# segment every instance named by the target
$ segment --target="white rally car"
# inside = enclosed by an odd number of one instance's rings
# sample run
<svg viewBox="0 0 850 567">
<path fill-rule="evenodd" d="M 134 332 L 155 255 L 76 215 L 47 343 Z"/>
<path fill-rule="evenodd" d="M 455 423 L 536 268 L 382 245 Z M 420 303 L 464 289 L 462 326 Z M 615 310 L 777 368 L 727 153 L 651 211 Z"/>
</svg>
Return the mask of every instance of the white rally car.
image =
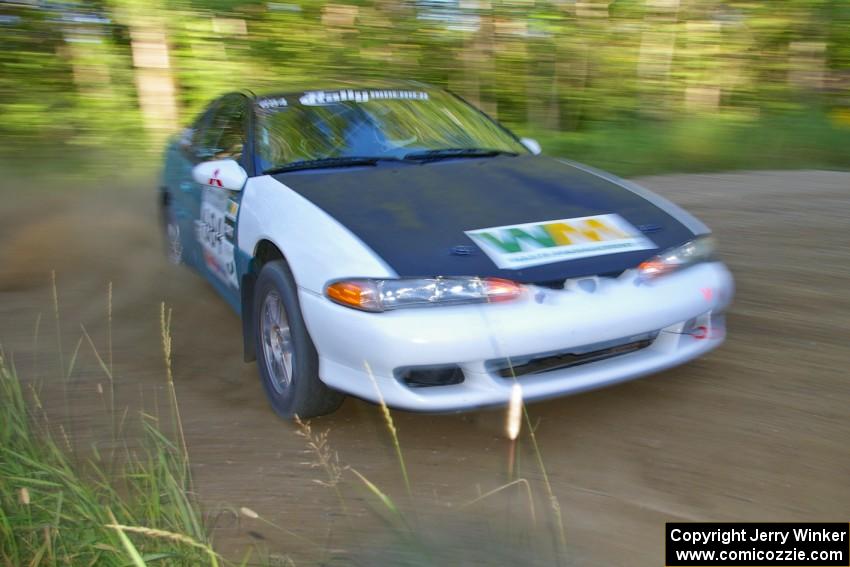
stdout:
<svg viewBox="0 0 850 567">
<path fill-rule="evenodd" d="M 720 345 L 725 335 L 724 312 L 733 294 L 733 278 L 716 256 L 708 228 L 690 214 L 643 188 L 570 160 L 543 157 L 535 141 L 520 138 L 457 96 L 416 82 L 268 94 L 232 93 L 215 100 L 167 149 L 160 197 L 170 258 L 199 270 L 243 318 L 245 360 L 257 360 L 262 382 L 274 409 L 281 415 L 308 417 L 333 411 L 347 394 L 409 410 L 450 411 L 507 403 L 513 383 L 519 382 L 526 401 L 567 394 L 624 381 L 686 362 Z"/>
</svg>

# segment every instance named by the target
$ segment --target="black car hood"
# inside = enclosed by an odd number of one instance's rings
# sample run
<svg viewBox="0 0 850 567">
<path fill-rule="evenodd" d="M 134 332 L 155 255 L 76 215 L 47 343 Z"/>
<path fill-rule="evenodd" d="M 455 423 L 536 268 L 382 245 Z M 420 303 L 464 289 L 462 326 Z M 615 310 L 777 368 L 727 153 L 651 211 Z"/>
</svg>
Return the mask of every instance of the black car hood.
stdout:
<svg viewBox="0 0 850 567">
<path fill-rule="evenodd" d="M 469 275 L 502 277 L 525 283 L 557 281 L 566 278 L 597 274 L 614 274 L 635 266 L 664 249 L 681 244 L 693 238 L 693 233 L 677 219 L 632 191 L 583 169 L 554 159 L 536 156 L 448 160 L 423 164 L 383 164 L 373 167 L 309 170 L 276 174 L 275 178 L 331 215 L 376 252 L 400 276 Z M 605 214 L 616 213 L 646 234 L 656 248 L 595 256 L 517 269 L 500 269 L 464 232 L 469 230 Z"/>
</svg>

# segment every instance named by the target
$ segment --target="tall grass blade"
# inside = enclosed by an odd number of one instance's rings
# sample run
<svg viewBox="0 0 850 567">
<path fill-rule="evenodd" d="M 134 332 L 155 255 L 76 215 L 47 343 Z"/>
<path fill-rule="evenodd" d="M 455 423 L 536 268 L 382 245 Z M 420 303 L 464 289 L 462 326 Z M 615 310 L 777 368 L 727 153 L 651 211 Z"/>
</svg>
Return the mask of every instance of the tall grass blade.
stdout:
<svg viewBox="0 0 850 567">
<path fill-rule="evenodd" d="M 185 465 L 188 467 L 188 450 L 184 432 L 173 378 L 172 359 L 172 337 L 170 328 L 172 313 L 171 309 L 166 309 L 166 304 L 161 301 L 160 308 L 160 324 L 163 353 L 166 371 L 166 376 L 170 399 L 175 431 L 180 441 Z"/>
<path fill-rule="evenodd" d="M 505 484 L 489 491 L 460 506 L 461 509 L 472 506 L 477 503 L 505 490 L 513 486 L 522 485 L 525 489 L 528 500 L 529 510 L 532 520 L 533 527 L 536 527 L 537 521 L 533 497 L 530 484 L 528 482 L 526 478 L 519 478 Z"/>
<path fill-rule="evenodd" d="M 106 527 L 115 529 L 122 545 L 130 557 L 134 566 L 136 567 L 146 567 L 146 563 L 133 543 L 125 533 L 122 526 L 117 525 L 113 512 L 109 511 L 109 516 L 113 523 L 114 524 L 107 524 Z"/>
<path fill-rule="evenodd" d="M 544 484 L 549 502 L 555 521 L 557 529 L 557 540 L 559 548 L 559 562 L 566 556 L 567 548 L 565 530 L 562 513 L 559 500 L 554 493 L 538 442 L 535 429 L 532 425 L 527 407 L 522 400 L 520 395 L 520 400 L 518 405 L 522 408 L 522 412 L 529 434 L 532 444 L 534 455 L 543 478 Z M 507 360 L 511 374 L 515 386 L 519 385 L 511 358 L 508 355 Z M 513 398 L 518 389 L 514 388 L 512 391 L 512 402 L 508 412 L 515 411 Z M 516 433 L 519 433 L 518 427 Z"/>
<path fill-rule="evenodd" d="M 57 287 L 55 270 L 51 270 L 51 278 L 52 296 L 54 316 L 56 332 L 57 349 L 59 359 L 60 373 L 64 375 L 64 365 L 60 320 L 59 301 Z"/>
<path fill-rule="evenodd" d="M 392 416 L 372 371 L 368 361 L 364 361 L 364 366 L 377 393 L 381 410 L 386 426 L 390 433 L 400 467 L 408 497 L 412 499 L 412 492 L 409 478 L 398 435 Z"/>
<path fill-rule="evenodd" d="M 66 381 L 69 381 L 73 372 L 79 352 L 81 345 L 82 345 L 83 337 L 81 336 L 76 344 L 71 357 L 68 365 L 68 369 L 65 377 Z"/>
<path fill-rule="evenodd" d="M 106 524 L 105 527 L 116 530 L 122 538 L 122 543 L 127 542 L 132 546 L 132 542 L 127 538 L 125 532 L 136 533 L 151 538 L 156 538 L 168 540 L 198 549 L 204 551 L 209 558 L 212 567 L 219 567 L 218 554 L 209 546 L 199 542 L 186 535 L 165 530 L 156 529 L 139 526 L 131 526 L 119 524 L 114 522 L 111 524 Z M 145 567 L 142 557 L 136 552 L 141 563 L 137 565 Z"/>
<path fill-rule="evenodd" d="M 108 298 L 107 321 L 108 360 L 110 373 L 113 373 L 113 342 L 112 331 L 113 309 L 113 285 L 112 281 L 109 281 L 108 286 Z"/>
<path fill-rule="evenodd" d="M 109 400 L 110 428 L 113 450 L 118 437 L 117 426 L 115 420 L 115 395 L 114 378 L 111 370 L 104 361 L 97 348 L 82 322 L 80 325 L 83 335 L 87 341 L 100 367 L 107 377 L 109 381 Z"/>
<path fill-rule="evenodd" d="M 355 469 L 351 468 L 350 470 L 354 473 L 373 494 L 379 498 L 379 499 L 386 508 L 395 515 L 400 517 L 399 511 L 390 497 L 388 496 L 373 483 Z"/>
<path fill-rule="evenodd" d="M 39 376 L 39 347 L 40 329 L 42 314 L 37 313 L 33 336 L 33 381 L 37 383 Z"/>
</svg>

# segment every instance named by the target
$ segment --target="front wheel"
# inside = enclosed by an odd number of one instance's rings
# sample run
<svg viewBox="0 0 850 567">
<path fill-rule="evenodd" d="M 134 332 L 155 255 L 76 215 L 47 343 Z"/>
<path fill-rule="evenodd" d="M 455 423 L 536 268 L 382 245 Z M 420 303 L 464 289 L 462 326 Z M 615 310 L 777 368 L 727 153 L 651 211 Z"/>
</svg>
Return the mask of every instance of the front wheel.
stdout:
<svg viewBox="0 0 850 567">
<path fill-rule="evenodd" d="M 253 307 L 257 361 L 260 377 L 266 394 L 274 410 L 284 418 L 300 417 L 307 418 L 330 413 L 337 409 L 344 399 L 342 394 L 326 386 L 318 376 L 318 355 L 303 320 L 298 299 L 297 289 L 290 271 L 283 260 L 268 262 L 262 267 L 256 283 Z"/>
</svg>

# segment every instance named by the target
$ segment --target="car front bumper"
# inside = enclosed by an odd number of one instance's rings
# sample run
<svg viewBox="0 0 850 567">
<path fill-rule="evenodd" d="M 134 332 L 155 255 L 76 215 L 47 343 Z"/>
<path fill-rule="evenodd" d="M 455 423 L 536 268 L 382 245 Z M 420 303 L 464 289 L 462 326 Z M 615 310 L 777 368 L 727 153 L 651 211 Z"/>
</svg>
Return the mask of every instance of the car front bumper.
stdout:
<svg viewBox="0 0 850 567">
<path fill-rule="evenodd" d="M 719 346 L 725 338 L 724 312 L 734 293 L 733 279 L 723 263 L 702 263 L 648 283 L 639 281 L 635 271 L 629 271 L 616 278 L 596 278 L 586 287 L 571 279 L 563 291 L 529 285 L 529 293 L 518 300 L 504 303 L 408 309 L 379 313 L 364 313 L 335 304 L 321 296 L 302 289 L 300 295 L 303 314 L 320 357 L 320 377 L 333 388 L 377 403 L 381 398 L 391 407 L 419 411 L 457 411 L 508 403 L 514 381 L 519 381 L 526 401 L 571 394 L 628 380 L 684 363 Z M 651 342 L 645 348 L 573 366 L 517 376 L 504 376 L 493 367 L 498 361 L 525 361 L 532 357 L 585 352 L 601 345 L 618 345 L 649 334 Z M 438 367 L 459 365 L 465 379 L 459 384 L 412 388 L 397 378 L 398 369 L 410 367 Z"/>
</svg>

